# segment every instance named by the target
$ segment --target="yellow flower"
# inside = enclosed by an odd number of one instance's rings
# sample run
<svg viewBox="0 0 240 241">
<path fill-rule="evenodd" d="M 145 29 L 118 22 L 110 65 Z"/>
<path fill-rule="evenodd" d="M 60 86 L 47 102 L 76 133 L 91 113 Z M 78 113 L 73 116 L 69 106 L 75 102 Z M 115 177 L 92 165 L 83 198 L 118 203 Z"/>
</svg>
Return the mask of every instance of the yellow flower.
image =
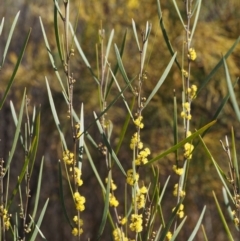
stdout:
<svg viewBox="0 0 240 241">
<path fill-rule="evenodd" d="M 184 205 L 182 204 L 181 203 L 177 212 L 177 216 L 178 214 L 179 218 L 183 218 L 184 216 L 184 210 L 183 212 L 184 208 Z M 176 209 L 174 208 L 171 210 L 173 211 Z"/>
<path fill-rule="evenodd" d="M 86 201 L 84 196 L 81 196 L 79 192 L 75 192 L 73 195 L 74 201 L 75 201 L 76 209 L 79 211 L 83 211 L 85 208 L 84 204 L 85 202 Z"/>
<path fill-rule="evenodd" d="M 73 221 L 78 225 L 82 226 L 83 224 L 83 220 L 78 218 L 79 217 L 75 215 L 73 218 Z"/>
<path fill-rule="evenodd" d="M 192 157 L 192 152 L 194 148 L 194 146 L 192 144 L 188 143 L 187 142 L 184 146 L 184 151 L 185 149 L 184 156 L 184 157 L 188 159 L 189 161 Z"/>
<path fill-rule="evenodd" d="M 175 184 L 174 187 L 173 195 L 176 196 L 178 196 L 178 193 L 180 197 L 184 197 L 186 194 L 186 192 L 180 189 L 179 190 L 178 184 Z"/>
<path fill-rule="evenodd" d="M 150 153 L 150 149 L 148 148 L 143 149 L 145 150 L 140 151 L 140 153 L 138 155 L 136 160 L 135 161 L 135 165 L 139 166 L 139 165 L 143 164 L 143 165 L 147 163 L 148 161 L 147 157 Z"/>
<path fill-rule="evenodd" d="M 142 223 L 143 222 L 142 219 L 142 214 L 140 215 L 136 214 L 132 214 L 131 217 L 131 222 L 129 228 L 130 226 L 131 231 L 138 233 L 142 231 L 143 230 Z"/>
<path fill-rule="evenodd" d="M 134 124 L 139 128 L 141 129 L 145 126 L 144 125 L 142 122 L 143 116 L 139 116 L 138 118 L 134 120 Z"/>
<path fill-rule="evenodd" d="M 181 176 L 183 173 L 183 168 L 177 168 L 177 166 L 175 165 L 173 165 L 173 170 L 177 175 Z"/>
<path fill-rule="evenodd" d="M 78 229 L 77 228 L 73 228 L 72 230 L 72 234 L 73 236 L 77 236 L 78 234 Z"/>
<path fill-rule="evenodd" d="M 197 57 L 196 51 L 192 48 L 190 48 L 188 54 L 189 59 L 192 61 L 194 61 Z"/>
<path fill-rule="evenodd" d="M 135 173 L 135 177 L 134 178 L 133 170 L 131 169 L 127 171 L 127 183 L 132 186 L 133 185 L 135 185 L 133 184 L 139 180 L 139 174 L 137 173 Z"/>
<path fill-rule="evenodd" d="M 117 187 L 113 180 L 111 178 L 111 190 L 113 191 L 117 189 Z M 108 182 L 108 178 L 106 178 L 105 180 L 106 184 Z"/>
<path fill-rule="evenodd" d="M 113 194 L 110 193 L 109 196 L 109 200 L 110 206 L 115 207 L 117 207 L 119 204 L 118 200 L 116 198 Z"/>
<path fill-rule="evenodd" d="M 125 217 L 121 219 L 120 220 L 120 224 L 123 225 L 127 223 L 127 218 Z"/>
<path fill-rule="evenodd" d="M 131 139 L 130 148 L 133 150 L 136 146 L 138 149 L 142 149 L 143 148 L 143 144 L 140 140 L 140 136 L 137 132 L 135 133 L 134 134 Z"/>
<path fill-rule="evenodd" d="M 169 230 L 167 234 L 166 233 L 166 237 L 169 241 L 172 237 L 172 234 Z"/>
<path fill-rule="evenodd" d="M 67 150 L 63 152 L 63 161 L 68 165 L 69 165 L 73 164 L 74 160 L 74 154 L 73 153 L 68 151 L 69 150 Z"/>
<path fill-rule="evenodd" d="M 136 202 L 138 210 L 144 207 L 146 202 L 146 200 L 145 195 L 139 192 L 138 194 L 137 192 L 136 199 L 132 201 L 135 203 Z"/>
<path fill-rule="evenodd" d="M 114 241 L 128 241 L 128 239 L 120 228 L 117 228 L 113 230 L 113 235 Z"/>
<path fill-rule="evenodd" d="M 185 78 L 189 77 L 188 76 L 188 72 L 186 70 L 182 69 L 182 73 Z"/>
<path fill-rule="evenodd" d="M 189 112 L 190 110 L 190 106 L 189 102 L 185 102 L 184 104 L 183 102 L 183 107 L 185 111 Z"/>
</svg>

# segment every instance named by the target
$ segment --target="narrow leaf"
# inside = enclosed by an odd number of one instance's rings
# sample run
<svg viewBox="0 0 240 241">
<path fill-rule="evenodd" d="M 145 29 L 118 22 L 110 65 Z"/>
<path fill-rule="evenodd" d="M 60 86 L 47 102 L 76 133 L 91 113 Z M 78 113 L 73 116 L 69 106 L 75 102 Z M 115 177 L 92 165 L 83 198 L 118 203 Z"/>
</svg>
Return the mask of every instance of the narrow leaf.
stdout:
<svg viewBox="0 0 240 241">
<path fill-rule="evenodd" d="M 234 239 L 233 238 L 230 230 L 224 216 L 219 203 L 216 196 L 214 190 L 213 193 L 214 198 L 218 211 L 219 214 L 225 230 L 228 236 L 228 238 L 230 241 L 234 241 Z"/>
<path fill-rule="evenodd" d="M 180 20 L 182 24 L 184 29 L 185 29 L 185 25 L 182 17 L 179 9 L 177 5 L 176 0 L 172 0 L 178 15 Z"/>
<path fill-rule="evenodd" d="M 237 102 L 236 97 L 234 93 L 230 76 L 227 65 L 225 58 L 223 58 L 223 60 L 225 71 L 227 84 L 230 96 L 231 101 L 235 112 L 238 119 L 239 122 L 240 120 L 240 112 Z"/>
<path fill-rule="evenodd" d="M 223 59 L 227 59 L 233 51 L 238 44 L 240 40 L 240 36 L 239 36 L 232 46 L 228 51 L 223 57 L 212 70 L 209 74 L 205 79 L 206 80 L 201 81 L 201 83 L 202 83 L 197 92 L 197 96 L 199 92 L 208 84 L 211 79 L 221 66 L 223 63 Z"/>
<path fill-rule="evenodd" d="M 18 139 L 20 134 L 20 130 L 22 121 L 23 114 L 25 103 L 26 90 L 25 88 L 24 92 L 21 105 L 20 109 L 19 118 L 18 116 L 18 121 L 16 129 L 14 136 L 14 138 L 11 150 L 9 154 L 9 155 L 6 166 L 6 171 L 7 171 L 11 163 L 13 156 L 15 152 L 16 147 Z"/>
<path fill-rule="evenodd" d="M 120 54 L 116 45 L 115 43 L 114 48 L 115 46 L 115 52 L 117 57 L 117 61 L 118 63 L 119 69 L 123 77 L 123 78 L 127 85 L 130 85 L 131 90 L 133 91 L 133 88 L 130 84 L 130 82 L 127 76 L 126 72 L 124 68 Z"/>
<path fill-rule="evenodd" d="M 192 233 L 188 239 L 188 241 L 192 241 L 196 235 L 199 228 L 202 222 L 202 218 L 203 219 L 206 208 L 206 207 L 205 205 L 200 216 L 197 223 L 194 228 L 193 232 Z"/>
<path fill-rule="evenodd" d="M 227 177 L 223 171 L 221 169 L 214 159 L 206 145 L 201 137 L 199 135 L 199 138 L 206 152 L 206 153 L 213 163 L 218 174 L 224 186 L 232 200 L 234 203 L 231 193 L 231 191 L 230 191 L 226 182 L 227 181 Z"/>
<path fill-rule="evenodd" d="M 4 24 L 4 18 L 3 16 L 0 26 L 0 36 L 1 36 Z"/>
<path fill-rule="evenodd" d="M 157 0 L 158 14 L 160 26 L 165 42 L 172 56 L 174 55 L 175 51 L 174 51 L 169 38 L 166 30 L 165 27 L 163 20 L 161 8 L 160 4 L 160 0 Z M 180 71 L 182 69 L 176 57 L 175 62 L 177 65 Z"/>
<path fill-rule="evenodd" d="M 43 209 L 42 209 L 38 220 L 36 224 L 36 225 L 38 228 L 35 227 L 35 228 L 32 235 L 30 239 L 30 241 L 35 241 L 36 237 L 38 233 L 38 231 L 40 227 L 46 211 L 49 199 L 48 198 L 44 205 Z"/>
<path fill-rule="evenodd" d="M 202 0 L 198 0 L 196 3 L 197 9 L 196 15 L 195 16 L 193 25 L 190 36 L 190 42 L 191 42 L 195 31 L 199 16 L 201 6 L 202 2 Z"/>
<path fill-rule="evenodd" d="M 60 135 L 60 138 L 64 148 L 64 150 L 67 150 L 67 146 L 64 135 L 61 129 L 60 121 L 59 121 L 58 117 L 54 103 L 50 88 L 48 82 L 48 81 L 46 77 L 46 82 L 48 95 L 50 104 L 54 119 L 55 123 Z"/>
<path fill-rule="evenodd" d="M 132 25 L 135 38 L 137 43 L 138 49 L 140 52 L 141 48 L 140 50 L 140 46 L 139 42 L 136 28 L 135 22 L 132 18 Z"/>
<path fill-rule="evenodd" d="M 104 206 L 102 218 L 101 223 L 100 223 L 98 232 L 97 236 L 97 240 L 99 240 L 104 230 L 104 228 L 106 224 L 107 217 L 109 210 L 109 199 L 111 183 L 110 173 L 109 172 L 108 179 L 108 180 L 106 192 L 104 202 Z"/>
<path fill-rule="evenodd" d="M 16 75 L 18 69 L 23 57 L 30 35 L 31 31 L 31 29 L 30 29 L 27 35 L 22 48 L 16 64 L 13 71 L 12 75 L 9 81 L 8 80 L 8 84 L 3 96 L 3 97 L 0 103 L 0 110 L 1 110 L 3 105 L 5 101 L 9 91 L 12 85 Z"/>
<path fill-rule="evenodd" d="M 9 33 L 5 47 L 3 55 L 2 63 L 1 63 L 0 67 L 2 67 L 5 61 L 6 56 L 11 40 L 15 27 L 19 17 L 20 11 L 16 14 L 16 16 L 15 17 Z M 1 27 L 3 23 L 2 21 L 1 25 Z"/>
<path fill-rule="evenodd" d="M 190 142 L 195 138 L 206 130 L 210 127 L 216 123 L 216 121 L 213 121 L 209 123 L 185 139 L 181 141 L 176 145 L 175 145 L 162 153 L 158 155 L 152 159 L 147 163 L 144 165 L 148 165 L 153 163 L 159 160 L 163 157 L 164 157 L 170 153 L 171 153 L 175 151 L 179 148 L 183 146 L 185 143 Z"/>
<path fill-rule="evenodd" d="M 147 106 L 151 99 L 152 99 L 159 89 L 168 75 L 169 72 L 173 64 L 177 54 L 176 52 L 173 57 L 171 59 L 168 65 L 158 82 L 152 91 L 145 103 L 143 109 Z"/>
<path fill-rule="evenodd" d="M 41 27 L 45 43 L 45 45 L 47 49 L 48 55 L 51 63 L 56 75 L 61 87 L 63 92 L 66 94 L 66 91 L 61 78 L 57 68 L 55 64 L 55 60 L 54 60 L 52 52 L 50 47 L 48 41 L 45 31 L 41 18 L 40 16 L 39 18 Z"/>
</svg>

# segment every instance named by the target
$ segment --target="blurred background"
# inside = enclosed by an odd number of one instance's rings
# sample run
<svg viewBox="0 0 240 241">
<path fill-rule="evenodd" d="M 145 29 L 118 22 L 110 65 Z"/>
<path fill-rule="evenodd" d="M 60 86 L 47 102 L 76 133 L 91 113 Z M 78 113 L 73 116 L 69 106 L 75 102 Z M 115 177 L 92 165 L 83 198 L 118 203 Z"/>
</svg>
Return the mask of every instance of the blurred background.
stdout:
<svg viewBox="0 0 240 241">
<path fill-rule="evenodd" d="M 45 75 L 49 81 L 64 133 L 68 135 L 70 128 L 67 117 L 68 108 L 62 95 L 60 86 L 50 62 L 44 42 L 39 20 L 40 15 L 55 59 L 56 65 L 64 80 L 64 75 L 57 51 L 54 34 L 53 15 L 53 1 L 41 0 L 1 0 L 0 17 L 5 17 L 5 25 L 0 41 L 0 52 L 2 53 L 13 20 L 17 12 L 21 12 L 12 40 L 5 65 L 1 72 L 0 96 L 3 93 L 13 70 L 25 38 L 30 28 L 32 29 L 26 52 L 7 101 L 1 113 L 0 124 L 0 155 L 6 158 L 11 146 L 15 129 L 9 105 L 11 99 L 17 110 L 25 87 L 31 106 L 41 106 L 41 133 L 38 153 L 38 166 L 43 156 L 45 157 L 44 172 L 41 197 L 42 205 L 49 196 L 50 202 L 41 229 L 48 240 L 73 240 L 70 228 L 67 224 L 62 211 L 59 198 L 58 171 L 58 160 L 62 158 L 60 139 L 51 112 L 46 90 Z M 171 58 L 160 29 L 157 11 L 157 4 L 155 0 L 99 0 L 77 1 L 71 0 L 70 5 L 70 17 L 73 24 L 79 14 L 77 26 L 77 37 L 86 56 L 97 76 L 96 50 L 99 46 L 99 29 L 105 29 L 105 45 L 113 28 L 115 32 L 113 41 L 120 48 L 124 35 L 127 31 L 126 47 L 123 56 L 124 66 L 130 79 L 139 74 L 139 55 L 131 24 L 134 18 L 140 36 L 148 21 L 152 23 L 152 28 L 147 56 L 146 71 L 148 79 L 144 82 L 143 93 L 147 97 L 161 76 Z M 200 86 L 205 78 L 237 39 L 240 33 L 240 0 L 226 1 L 222 0 L 202 1 L 200 17 L 193 40 L 193 44 L 198 56 L 192 67 L 192 83 Z M 222 201 L 222 185 L 212 164 L 205 154 L 202 147 L 198 145 L 194 153 L 189 173 L 189 179 L 185 201 L 185 211 L 188 219 L 177 240 L 187 240 L 204 206 L 208 205 L 204 221 L 203 220 L 209 240 L 227 240 L 214 201 L 212 193 L 214 189 L 218 198 Z M 142 132 L 142 138 L 145 145 L 150 147 L 152 152 L 151 157 L 162 152 L 173 145 L 173 90 L 175 90 L 178 102 L 179 114 L 181 110 L 181 96 L 182 86 L 181 73 L 175 64 L 169 75 L 147 109 L 143 113 L 145 127 Z M 191 129 L 195 130 L 211 121 L 216 110 L 228 92 L 223 66 L 199 94 L 193 103 Z M 93 122 L 93 111 L 100 113 L 97 85 L 78 53 L 75 51 L 72 71 L 76 80 L 74 92 L 74 104 L 76 112 L 79 114 L 81 103 L 84 103 L 86 127 Z M 82 215 L 84 226 L 83 240 L 94 239 L 100 223 L 103 206 L 101 190 L 86 158 L 83 163 L 83 176 L 84 184 L 81 190 L 87 201 L 85 210 Z M 237 149 L 240 144 L 240 128 L 230 101 L 224 108 L 216 124 L 204 138 L 213 155 L 223 169 L 227 172 L 228 162 L 219 140 L 224 140 L 226 134 L 230 137 L 231 127 L 234 127 Z M 164 23 L 171 42 L 181 61 L 182 46 L 185 35 L 172 1 L 161 0 Z M 163 202 L 165 218 L 177 201 L 172 196 L 173 186 L 177 180 L 172 171 L 174 156 L 170 155 L 158 162 L 161 175 L 160 180 L 162 187 L 168 176 L 173 175 Z M 120 98 L 107 115 L 114 127 L 112 145 L 116 145 L 127 112 Z M 233 82 L 240 74 L 240 48 L 238 45 L 226 62 Z M 135 128 L 130 126 L 128 133 L 129 139 L 125 139 L 118 156 L 126 169 L 131 166 L 131 153 L 128 145 Z M 20 145 L 13 161 L 12 180 L 16 180 L 23 162 L 24 153 Z M 107 175 L 104 160 L 100 153 L 88 144 L 102 178 Z M 102 141 L 97 129 L 94 125 L 88 130 L 96 142 Z M 65 188 L 66 204 L 70 212 L 74 213 L 72 200 Z M 34 201 L 34 191 L 36 187 L 38 170 L 37 165 L 35 171 L 36 180 L 32 179 L 32 195 L 30 209 Z M 112 240 L 111 229 L 108 224 L 101 240 Z M 151 181 L 149 176 L 150 170 L 144 169 L 141 174 L 147 183 Z M 109 61 L 114 67 L 117 61 L 112 47 Z M 179 117 L 179 139 L 184 138 L 181 118 Z M 120 182 L 115 196 L 120 197 L 124 186 Z M 108 102 L 114 99 L 117 92 L 114 86 Z M 178 4 L 184 15 L 184 1 L 178 1 Z M 239 82 L 234 89 L 239 100 Z M 200 230 L 195 240 L 204 240 Z M 232 225 L 233 234 L 239 238 L 239 234 Z M 122 178 L 116 170 L 116 182 Z M 131 92 L 126 91 L 126 97 L 131 99 Z M 120 74 L 118 74 L 119 83 L 124 84 Z M 69 144 L 71 139 L 69 134 Z"/>
</svg>

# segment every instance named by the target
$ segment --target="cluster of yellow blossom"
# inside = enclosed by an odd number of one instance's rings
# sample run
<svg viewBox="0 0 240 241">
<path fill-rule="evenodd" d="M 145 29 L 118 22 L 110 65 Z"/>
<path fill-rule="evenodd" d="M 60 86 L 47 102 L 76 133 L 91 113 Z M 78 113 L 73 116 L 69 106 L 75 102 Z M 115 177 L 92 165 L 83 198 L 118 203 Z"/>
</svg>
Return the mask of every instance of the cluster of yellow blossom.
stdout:
<svg viewBox="0 0 240 241">
<path fill-rule="evenodd" d="M 116 190 L 117 188 L 116 184 L 114 182 L 112 178 L 111 181 L 111 186 L 110 187 L 112 191 Z M 106 178 L 105 180 L 106 184 L 108 182 L 108 178 Z"/>
<path fill-rule="evenodd" d="M 189 102 L 185 102 L 184 104 L 183 102 L 183 111 L 181 113 L 181 117 L 183 118 L 187 118 L 185 119 L 191 120 L 192 117 L 190 113 L 190 103 Z"/>
<path fill-rule="evenodd" d="M 129 185 L 133 186 L 135 182 L 138 182 L 139 178 L 139 174 L 137 173 L 136 172 L 134 176 L 134 174 L 133 169 L 129 169 L 127 172 L 127 180 L 126 180 Z"/>
<path fill-rule="evenodd" d="M 138 149 L 142 149 L 143 148 L 143 144 L 140 140 L 140 136 L 137 132 L 135 133 L 134 134 L 131 139 L 130 147 L 133 151 L 136 146 Z"/>
<path fill-rule="evenodd" d="M 119 203 L 115 196 L 113 195 L 115 194 L 109 193 L 109 203 L 111 207 L 116 207 L 120 204 Z"/>
<path fill-rule="evenodd" d="M 73 195 L 74 201 L 75 201 L 76 209 L 79 211 L 83 211 L 85 208 L 85 204 L 84 206 L 85 201 L 86 201 L 84 196 L 81 196 L 79 192 L 75 192 Z"/>
<path fill-rule="evenodd" d="M 178 193 L 180 197 L 184 197 L 186 194 L 186 192 L 180 189 L 177 183 L 176 185 L 175 183 L 174 188 L 173 195 L 176 196 L 178 196 Z"/>
<path fill-rule="evenodd" d="M 78 216 L 74 216 L 73 220 L 77 227 L 81 227 L 83 226 L 83 220 L 78 218 Z M 72 232 L 73 236 L 77 236 L 83 233 L 83 229 L 81 228 L 80 229 L 75 227 L 75 228 L 72 229 Z"/>
<path fill-rule="evenodd" d="M 134 123 L 138 128 L 142 129 L 144 126 L 143 122 L 142 124 L 143 116 L 140 115 L 139 117 L 134 120 Z"/>
<path fill-rule="evenodd" d="M 143 165 L 147 163 L 148 161 L 147 157 L 149 157 L 147 156 L 151 154 L 149 153 L 151 153 L 149 148 L 144 148 L 144 150 L 140 151 L 138 155 L 136 160 L 135 161 L 135 165 L 138 166 L 142 164 Z"/>
<path fill-rule="evenodd" d="M 185 78 L 189 77 L 188 76 L 188 72 L 186 70 L 182 69 L 182 73 Z"/>
<path fill-rule="evenodd" d="M 235 210 L 232 211 L 232 216 L 235 226 L 239 228 L 240 224 L 240 221 L 237 214 Z"/>
<path fill-rule="evenodd" d="M 128 240 L 127 236 L 126 238 L 124 232 L 119 228 L 117 228 L 113 230 L 113 235 L 114 241 L 128 241 Z"/>
<path fill-rule="evenodd" d="M 8 213 L 7 209 L 5 209 L 1 204 L 0 209 L 0 216 L 1 216 L 3 217 L 3 221 L 5 229 L 8 230 L 10 226 L 10 215 Z"/>
<path fill-rule="evenodd" d="M 68 165 L 69 165 L 73 164 L 74 160 L 74 154 L 68 150 L 67 150 L 63 152 L 63 161 Z"/>
<path fill-rule="evenodd" d="M 178 209 L 177 214 L 179 217 L 179 218 L 183 218 L 184 216 L 184 205 L 182 204 L 181 203 Z M 173 211 L 176 209 L 174 208 L 171 210 Z"/>
<path fill-rule="evenodd" d="M 185 150 L 184 155 L 184 157 L 188 159 L 188 160 L 192 159 L 192 154 L 194 147 L 192 144 L 188 143 L 187 142 L 184 146 L 184 152 Z"/>
<path fill-rule="evenodd" d="M 75 138 L 78 139 L 79 139 L 81 135 L 80 128 L 80 123 L 77 123 L 75 126 L 75 131 L 76 135 Z"/>
<path fill-rule="evenodd" d="M 125 217 L 123 218 L 119 216 L 119 222 L 122 226 L 123 225 L 127 223 L 127 217 Z"/>
<path fill-rule="evenodd" d="M 190 48 L 188 52 L 188 56 L 191 61 L 194 61 L 197 57 L 196 50 L 195 52 L 194 48 Z"/>
<path fill-rule="evenodd" d="M 173 170 L 177 175 L 181 176 L 182 175 L 184 170 L 182 169 L 184 168 L 179 168 L 175 165 L 173 165 Z"/>
<path fill-rule="evenodd" d="M 132 200 L 134 201 L 132 202 L 137 204 L 137 208 L 140 209 L 144 207 L 145 207 L 146 199 L 146 194 L 148 191 L 146 187 L 144 186 L 138 190 L 136 196 L 135 200 Z"/>
<path fill-rule="evenodd" d="M 142 222 L 143 224 L 142 215 L 143 214 L 137 215 L 139 214 L 132 214 L 131 217 L 131 222 L 129 226 L 131 230 L 132 231 L 138 233 L 142 231 L 143 229 Z"/>
<path fill-rule="evenodd" d="M 172 234 L 169 230 L 167 234 L 166 233 L 166 238 L 169 240 L 171 240 L 172 236 Z"/>
<path fill-rule="evenodd" d="M 78 167 L 74 167 L 74 180 L 77 185 L 80 186 L 84 183 L 83 182 L 81 178 L 81 171 Z M 72 172 L 72 168 L 70 168 L 71 173 Z"/>
<path fill-rule="evenodd" d="M 187 93 L 188 93 L 190 99 L 192 100 L 196 98 L 197 86 L 195 85 L 191 85 L 191 87 L 187 89 Z"/>
</svg>

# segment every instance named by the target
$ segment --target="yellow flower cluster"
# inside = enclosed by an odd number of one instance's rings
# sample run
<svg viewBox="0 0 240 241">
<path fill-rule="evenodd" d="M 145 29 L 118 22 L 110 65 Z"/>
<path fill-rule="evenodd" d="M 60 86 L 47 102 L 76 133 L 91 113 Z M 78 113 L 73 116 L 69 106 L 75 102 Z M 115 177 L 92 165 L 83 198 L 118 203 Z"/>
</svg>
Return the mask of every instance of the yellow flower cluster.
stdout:
<svg viewBox="0 0 240 241">
<path fill-rule="evenodd" d="M 138 155 L 136 160 L 135 161 L 135 165 L 138 166 L 142 164 L 143 165 L 147 163 L 148 161 L 147 157 L 149 157 L 147 156 L 151 154 L 149 153 L 151 153 L 149 148 L 144 148 L 144 150 L 140 151 L 140 153 Z"/>
<path fill-rule="evenodd" d="M 192 48 L 190 48 L 188 52 L 188 56 L 191 61 L 194 61 L 197 57 L 196 51 Z"/>
<path fill-rule="evenodd" d="M 177 166 L 175 165 L 173 165 L 173 170 L 177 175 L 181 176 L 183 173 L 183 168 L 177 168 Z"/>
<path fill-rule="evenodd" d="M 76 209 L 79 211 L 83 211 L 85 208 L 85 204 L 84 206 L 85 201 L 86 201 L 84 196 L 81 196 L 79 192 L 75 192 L 73 195 L 74 201 L 75 201 Z"/>
<path fill-rule="evenodd" d="M 187 89 L 187 93 L 188 93 L 191 100 L 195 99 L 196 98 L 197 86 L 196 85 L 192 85 L 191 87 Z"/>
<path fill-rule="evenodd" d="M 112 191 L 116 190 L 117 188 L 117 187 L 113 180 L 111 178 L 111 186 L 110 187 Z M 108 182 L 108 178 L 106 178 L 105 180 L 106 184 Z"/>
<path fill-rule="evenodd" d="M 114 241 L 128 241 L 128 240 L 127 236 L 126 238 L 124 232 L 119 228 L 117 228 L 113 230 L 113 235 Z"/>
<path fill-rule="evenodd" d="M 77 227 L 80 226 L 80 227 L 83 226 L 83 220 L 78 218 L 78 216 L 74 216 L 73 220 L 77 226 Z M 75 227 L 75 228 L 72 229 L 72 232 L 73 236 L 77 236 L 83 233 L 83 229 L 81 227 L 79 231 L 79 229 Z"/>
<path fill-rule="evenodd" d="M 177 215 L 180 217 L 178 218 L 183 218 L 184 216 L 184 205 L 182 204 L 181 203 L 177 212 Z M 176 209 L 174 208 L 171 210 L 173 211 Z"/>
<path fill-rule="evenodd" d="M 235 210 L 232 211 L 232 216 L 235 226 L 238 227 L 240 226 L 240 221 L 237 214 Z"/>
<path fill-rule="evenodd" d="M 169 230 L 167 234 L 166 233 L 166 238 L 169 240 L 171 240 L 172 236 L 172 234 Z"/>
<path fill-rule="evenodd" d="M 186 70 L 182 69 L 182 73 L 185 78 L 189 77 L 188 76 L 188 72 Z"/>
<path fill-rule="evenodd" d="M 132 214 L 131 217 L 131 222 L 129 228 L 130 226 L 131 231 L 138 233 L 142 231 L 143 230 L 142 223 L 143 222 L 142 218 L 142 214 L 138 215 L 139 214 Z"/>
<path fill-rule="evenodd" d="M 67 150 L 63 152 L 63 161 L 68 165 L 69 165 L 73 164 L 74 160 L 74 154 L 68 150 Z"/>
<path fill-rule="evenodd" d="M 146 195 L 145 195 L 147 192 L 148 191 L 146 187 L 144 185 L 143 187 L 139 189 L 136 195 L 136 199 L 132 201 L 134 202 L 132 203 L 136 203 L 137 204 L 137 208 L 140 209 L 144 207 L 145 207 L 146 199 Z"/>
<path fill-rule="evenodd" d="M 138 118 L 134 120 L 134 123 L 138 128 L 142 129 L 144 126 L 143 122 L 142 124 L 143 116 L 139 116 Z"/>
<path fill-rule="evenodd" d="M 78 139 L 79 139 L 82 133 L 80 131 L 80 123 L 77 123 L 75 126 L 75 131 L 76 135 L 75 138 Z"/>
<path fill-rule="evenodd" d="M 77 185 L 80 186 L 84 183 L 83 182 L 81 178 L 81 171 L 78 167 L 74 167 L 74 180 Z M 72 168 L 70 168 L 70 171 L 72 171 Z"/>
<path fill-rule="evenodd" d="M 126 180 L 129 185 L 133 186 L 135 182 L 138 182 L 139 178 L 139 174 L 137 173 L 136 172 L 134 176 L 133 169 L 129 169 L 127 172 L 127 180 Z"/>
<path fill-rule="evenodd" d="M 123 225 L 127 223 L 127 218 L 125 217 L 123 218 L 119 217 L 119 220 L 121 221 L 119 221 L 121 225 Z"/>
<path fill-rule="evenodd" d="M 181 113 L 181 117 L 183 118 L 187 118 L 185 119 L 191 120 L 192 116 L 191 117 L 190 110 L 191 110 L 190 107 L 190 103 L 189 102 L 185 102 L 184 104 L 183 102 L 183 111 Z"/>
<path fill-rule="evenodd" d="M 6 209 L 2 206 L 0 206 L 0 216 L 4 217 L 3 218 L 4 225 L 6 230 L 8 230 L 10 226 L 10 215 L 8 213 L 7 209 Z"/>
<path fill-rule="evenodd" d="M 113 194 L 110 193 L 109 196 L 109 203 L 111 207 L 117 207 L 119 204 L 118 200 L 116 198 Z"/>
<path fill-rule="evenodd" d="M 143 144 L 140 140 L 140 136 L 137 132 L 135 133 L 134 134 L 131 139 L 130 147 L 133 151 L 136 146 L 138 149 L 142 149 L 143 148 Z"/>
<path fill-rule="evenodd" d="M 178 193 L 180 197 L 184 197 L 186 194 L 186 192 L 180 189 L 179 188 L 178 184 L 175 184 L 174 187 L 173 195 L 176 196 L 178 196 Z"/>
<path fill-rule="evenodd" d="M 188 160 L 192 159 L 192 154 L 194 147 L 192 144 L 188 143 L 187 142 L 184 146 L 184 151 L 185 149 L 184 156 L 184 157 L 188 159 Z"/>
</svg>

